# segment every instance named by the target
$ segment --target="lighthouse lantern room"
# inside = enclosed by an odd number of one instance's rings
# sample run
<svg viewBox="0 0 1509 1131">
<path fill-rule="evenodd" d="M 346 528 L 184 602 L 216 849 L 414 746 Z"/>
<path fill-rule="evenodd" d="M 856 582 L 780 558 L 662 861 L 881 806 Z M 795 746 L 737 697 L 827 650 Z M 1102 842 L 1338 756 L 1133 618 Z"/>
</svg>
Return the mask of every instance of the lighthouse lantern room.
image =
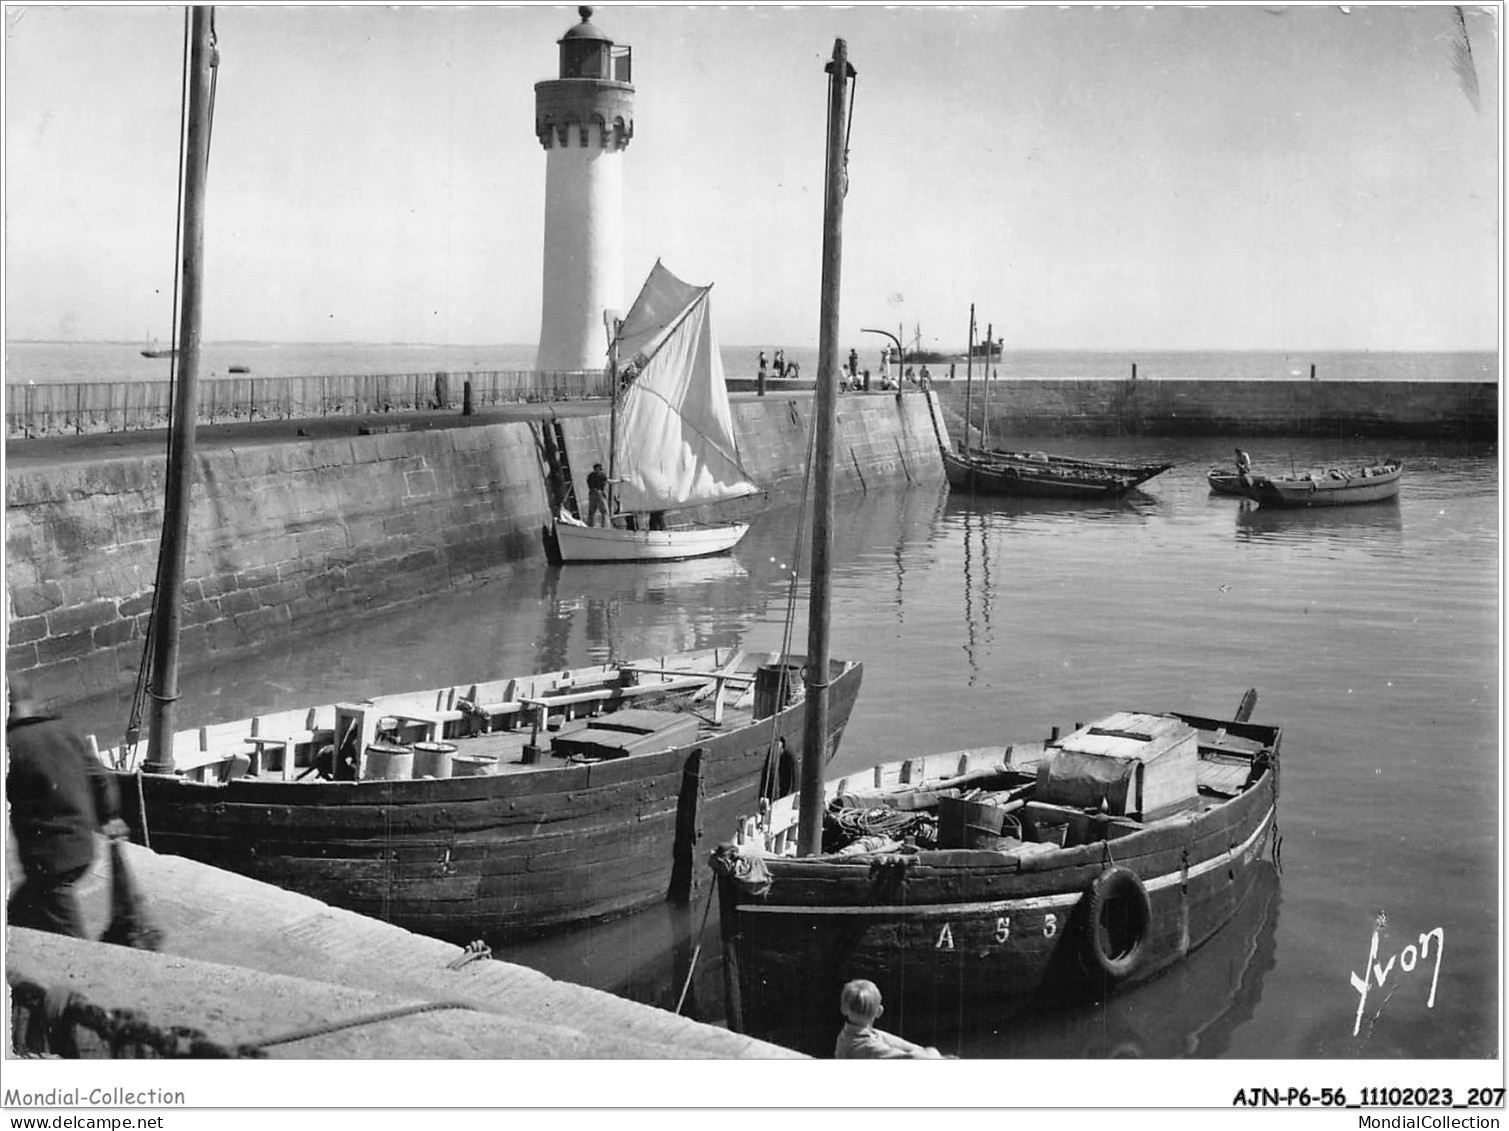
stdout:
<svg viewBox="0 0 1509 1131">
<path fill-rule="evenodd" d="M 614 43 L 591 22 L 592 8 L 581 7 L 581 20 L 559 39 L 559 77 L 536 83 L 535 134 L 546 152 L 546 209 L 544 230 L 542 319 L 536 366 L 541 371 L 601 370 L 606 366 L 605 312 L 622 310 L 623 249 L 622 155 L 633 136 L 632 49 Z"/>
</svg>

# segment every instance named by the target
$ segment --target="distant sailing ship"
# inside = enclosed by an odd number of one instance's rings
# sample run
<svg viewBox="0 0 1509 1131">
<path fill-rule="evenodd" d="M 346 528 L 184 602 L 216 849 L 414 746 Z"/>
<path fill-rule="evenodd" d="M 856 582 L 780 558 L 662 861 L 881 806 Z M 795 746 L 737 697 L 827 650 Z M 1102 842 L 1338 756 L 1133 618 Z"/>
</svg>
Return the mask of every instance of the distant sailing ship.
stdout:
<svg viewBox="0 0 1509 1131">
<path fill-rule="evenodd" d="M 905 363 L 919 363 L 934 364 L 954 362 L 970 358 L 983 360 L 988 355 L 992 361 L 1000 360 L 1004 338 L 995 340 L 988 343 L 978 342 L 971 345 L 967 351 L 955 351 L 925 350 L 921 348 L 921 334 L 919 325 L 916 329 L 911 347 L 903 350 Z"/>
</svg>

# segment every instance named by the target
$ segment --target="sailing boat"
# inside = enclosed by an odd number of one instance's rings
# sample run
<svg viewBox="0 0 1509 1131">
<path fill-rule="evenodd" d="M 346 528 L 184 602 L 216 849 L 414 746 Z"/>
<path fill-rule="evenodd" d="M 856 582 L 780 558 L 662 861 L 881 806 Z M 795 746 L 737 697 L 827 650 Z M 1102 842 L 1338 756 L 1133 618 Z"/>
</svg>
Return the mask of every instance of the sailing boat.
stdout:
<svg viewBox="0 0 1509 1131">
<path fill-rule="evenodd" d="M 684 283 L 657 261 L 625 319 L 619 324 L 610 349 L 610 370 L 615 376 L 615 399 L 610 441 L 608 526 L 584 525 L 563 512 L 554 523 L 554 538 L 561 563 L 685 559 L 724 552 L 736 545 L 749 528 L 744 522 L 663 526 L 663 513 L 747 497 L 758 492 L 740 463 L 719 350 L 712 322 L 709 296 L 712 288 Z M 614 504 L 629 515 L 623 527 L 613 525 Z"/>
<path fill-rule="evenodd" d="M 213 59 L 212 9 L 192 8 L 193 45 L 183 227 L 189 235 L 183 262 L 183 381 L 176 395 L 158 586 L 151 619 L 152 678 L 138 693 L 153 702 L 147 759 L 137 763 L 138 717 L 118 748 L 100 751 L 123 796 L 124 815 L 139 844 L 226 869 L 446 941 L 495 943 L 618 916 L 668 899 L 687 899 L 701 873 L 692 866 L 702 828 L 723 828 L 766 798 L 792 789 L 798 758 L 825 763 L 836 749 L 861 684 L 862 668 L 857 662 L 727 649 L 694 651 L 513 676 L 486 673 L 462 683 L 324 704 L 297 703 L 249 719 L 200 719 L 178 729 L 177 660 L 194 441 L 193 385 L 198 363 L 204 174 L 208 155 L 208 96 Z M 809 704 L 791 676 L 804 666 L 824 690 L 815 741 Z M 632 342 L 651 361 L 663 352 Z"/>
<path fill-rule="evenodd" d="M 966 377 L 965 436 L 957 451 L 950 449 L 939 432 L 941 458 L 951 489 L 1004 497 L 1072 499 L 1092 501 L 1119 498 L 1174 466 L 1167 463 L 1137 464 L 1120 461 L 1070 457 L 1038 451 L 1013 451 L 989 447 L 989 421 L 990 363 L 986 363 L 979 429 L 972 426 L 973 359 L 984 354 L 983 346 L 974 341 L 975 322 L 973 304 L 970 313 L 970 367 Z M 993 339 L 993 326 L 988 326 L 984 341 L 992 345 L 998 357 L 1001 339 Z M 972 432 L 980 432 L 980 445 L 974 446 Z M 936 418 L 937 404 L 930 398 Z"/>
</svg>

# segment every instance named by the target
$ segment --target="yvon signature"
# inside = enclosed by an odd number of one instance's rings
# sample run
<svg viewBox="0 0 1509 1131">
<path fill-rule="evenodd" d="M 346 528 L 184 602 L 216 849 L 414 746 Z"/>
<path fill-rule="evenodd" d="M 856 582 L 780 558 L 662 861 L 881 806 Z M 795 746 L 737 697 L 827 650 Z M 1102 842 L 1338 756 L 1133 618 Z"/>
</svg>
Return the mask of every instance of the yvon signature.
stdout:
<svg viewBox="0 0 1509 1131">
<path fill-rule="evenodd" d="M 1435 940 L 1434 959 L 1427 1008 L 1433 1008 L 1444 945 L 1444 929 L 1440 927 L 1419 935 L 1419 945 L 1411 943 L 1382 963 L 1379 959 L 1380 931 L 1386 921 L 1384 914 L 1379 913 L 1372 935 L 1369 956 L 1362 975 L 1352 972 L 1350 976 L 1351 985 L 1360 994 L 1353 1035 L 1358 1035 L 1370 990 L 1384 988 L 1397 963 L 1402 976 L 1411 972 L 1432 957 L 1432 940 Z"/>
</svg>

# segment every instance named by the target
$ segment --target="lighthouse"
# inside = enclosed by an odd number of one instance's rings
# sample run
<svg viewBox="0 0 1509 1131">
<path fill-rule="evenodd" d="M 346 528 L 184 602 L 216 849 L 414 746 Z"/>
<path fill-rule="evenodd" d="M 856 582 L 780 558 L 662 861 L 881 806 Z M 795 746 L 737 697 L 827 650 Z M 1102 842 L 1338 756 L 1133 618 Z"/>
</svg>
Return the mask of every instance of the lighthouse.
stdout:
<svg viewBox="0 0 1509 1131">
<path fill-rule="evenodd" d="M 543 258 L 543 305 L 536 369 L 543 371 L 601 370 L 606 366 L 607 337 L 603 313 L 622 310 L 623 248 L 622 156 L 633 135 L 633 86 L 631 80 L 631 48 L 615 44 L 591 23 L 592 8 L 580 7 L 581 20 L 560 38 L 558 78 L 536 82 L 535 134 L 546 151 L 546 193 Z"/>
</svg>

